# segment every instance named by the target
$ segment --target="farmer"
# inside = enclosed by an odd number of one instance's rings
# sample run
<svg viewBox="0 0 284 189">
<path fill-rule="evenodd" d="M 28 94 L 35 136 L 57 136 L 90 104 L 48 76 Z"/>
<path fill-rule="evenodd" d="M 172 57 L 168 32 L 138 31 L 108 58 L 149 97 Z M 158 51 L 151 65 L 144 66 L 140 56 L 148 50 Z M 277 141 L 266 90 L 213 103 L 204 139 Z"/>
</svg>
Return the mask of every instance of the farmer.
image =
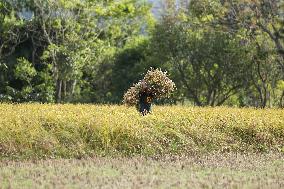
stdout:
<svg viewBox="0 0 284 189">
<path fill-rule="evenodd" d="M 139 93 L 139 111 L 143 116 L 151 112 L 151 104 L 154 96 L 153 93 L 152 89 L 148 86 L 147 85 L 147 84 L 143 79 L 142 84 L 142 88 L 140 92 Z"/>
</svg>

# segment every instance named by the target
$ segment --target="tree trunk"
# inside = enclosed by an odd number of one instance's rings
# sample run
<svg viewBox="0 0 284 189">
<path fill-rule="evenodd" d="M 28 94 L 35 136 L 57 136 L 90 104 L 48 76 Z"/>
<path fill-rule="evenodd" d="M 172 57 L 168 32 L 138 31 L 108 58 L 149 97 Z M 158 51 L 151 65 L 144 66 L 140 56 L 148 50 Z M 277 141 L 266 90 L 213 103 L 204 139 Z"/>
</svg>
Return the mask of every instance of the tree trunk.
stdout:
<svg viewBox="0 0 284 189">
<path fill-rule="evenodd" d="M 267 89 L 264 85 L 264 91 L 263 95 L 262 106 L 260 107 L 265 108 L 267 104 L 267 102 L 268 94 Z"/>
<path fill-rule="evenodd" d="M 77 82 L 77 80 L 75 79 L 72 84 L 71 94 L 73 95 L 75 93 L 75 89 Z"/>
<path fill-rule="evenodd" d="M 267 104 L 268 95 L 267 82 L 267 76 L 264 76 L 261 71 L 261 64 L 258 60 L 257 63 L 257 72 L 259 79 L 260 77 L 261 83 L 262 86 L 259 86 L 259 89 L 261 101 L 261 108 L 265 108 Z M 263 92 L 261 92 L 262 90 L 263 88 Z"/>
<path fill-rule="evenodd" d="M 63 80 L 62 83 L 62 94 L 63 92 L 62 99 L 63 101 L 66 100 L 67 94 L 67 85 L 66 87 L 67 83 L 66 85 L 66 80 Z"/>
<path fill-rule="evenodd" d="M 61 103 L 62 91 L 62 80 L 61 79 L 57 79 L 56 88 L 56 101 L 57 103 Z"/>
</svg>

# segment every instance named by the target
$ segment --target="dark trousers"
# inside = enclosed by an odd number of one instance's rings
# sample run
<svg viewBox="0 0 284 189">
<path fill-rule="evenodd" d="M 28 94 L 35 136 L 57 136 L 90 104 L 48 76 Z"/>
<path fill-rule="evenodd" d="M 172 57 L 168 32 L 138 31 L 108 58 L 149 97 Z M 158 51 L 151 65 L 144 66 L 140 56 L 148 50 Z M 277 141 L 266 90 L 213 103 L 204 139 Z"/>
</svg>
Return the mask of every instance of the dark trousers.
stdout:
<svg viewBox="0 0 284 189">
<path fill-rule="evenodd" d="M 151 111 L 151 103 L 140 103 L 139 106 L 139 110 L 142 115 L 145 115 Z"/>
</svg>

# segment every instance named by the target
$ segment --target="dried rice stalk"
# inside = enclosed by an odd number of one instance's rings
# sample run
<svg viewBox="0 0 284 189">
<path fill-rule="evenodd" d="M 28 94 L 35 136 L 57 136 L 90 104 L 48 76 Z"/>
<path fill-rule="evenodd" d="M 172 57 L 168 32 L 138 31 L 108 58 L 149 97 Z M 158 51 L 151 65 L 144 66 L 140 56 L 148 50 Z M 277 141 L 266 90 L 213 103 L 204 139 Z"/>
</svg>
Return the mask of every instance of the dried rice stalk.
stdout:
<svg viewBox="0 0 284 189">
<path fill-rule="evenodd" d="M 168 98 L 172 92 L 176 89 L 176 87 L 174 83 L 171 79 L 168 78 L 167 73 L 168 72 L 164 72 L 160 69 L 156 69 L 150 68 L 152 69 L 148 70 L 143 80 L 140 81 L 132 86 L 124 95 L 123 103 L 130 106 L 134 106 L 138 104 L 139 100 L 139 93 L 142 89 L 142 82 L 144 81 L 147 85 L 153 92 L 154 96 L 154 98 L 160 99 L 161 98 Z"/>
</svg>

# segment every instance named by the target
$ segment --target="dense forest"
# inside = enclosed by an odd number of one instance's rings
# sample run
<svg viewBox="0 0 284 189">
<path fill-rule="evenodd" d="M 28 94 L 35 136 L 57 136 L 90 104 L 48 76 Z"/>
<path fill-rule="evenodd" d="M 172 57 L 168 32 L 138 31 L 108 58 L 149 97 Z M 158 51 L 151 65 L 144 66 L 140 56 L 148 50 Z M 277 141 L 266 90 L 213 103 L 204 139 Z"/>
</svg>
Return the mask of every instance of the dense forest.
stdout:
<svg viewBox="0 0 284 189">
<path fill-rule="evenodd" d="M 200 0 L 183 1 L 167 0 L 161 1 L 162 8 L 159 13 L 153 10 L 151 2 L 139 0 L 0 0 L 0 102 L 84 103 L 121 103 L 124 92 L 135 82 L 139 81 L 150 67 L 166 69 L 178 88 L 170 101 L 162 101 L 156 103 L 177 103 L 201 106 L 215 106 L 226 105 L 230 106 L 279 107 L 284 107 L 284 3 L 280 0 Z"/>
</svg>

